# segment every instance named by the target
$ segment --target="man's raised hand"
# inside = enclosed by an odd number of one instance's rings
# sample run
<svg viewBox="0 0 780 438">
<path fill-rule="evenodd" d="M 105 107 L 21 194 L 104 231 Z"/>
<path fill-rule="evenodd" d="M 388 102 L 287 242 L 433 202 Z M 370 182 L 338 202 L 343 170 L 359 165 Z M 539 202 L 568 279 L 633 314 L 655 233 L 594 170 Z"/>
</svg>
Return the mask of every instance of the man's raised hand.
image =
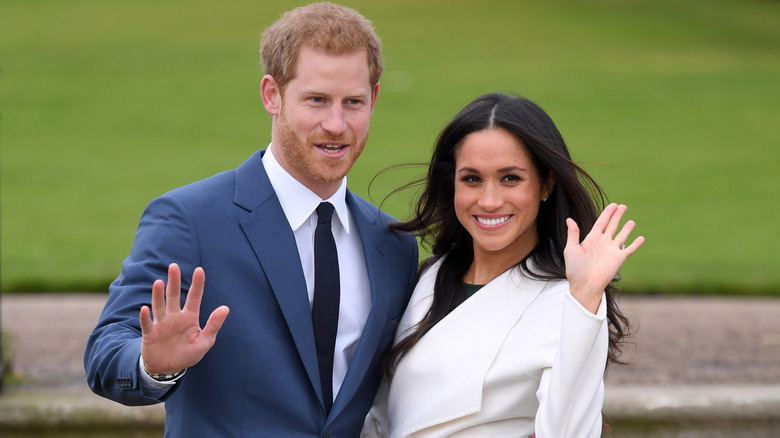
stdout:
<svg viewBox="0 0 780 438">
<path fill-rule="evenodd" d="M 142 306 L 139 316 L 142 333 L 141 355 L 147 372 L 157 374 L 171 374 L 185 369 L 198 363 L 213 345 L 217 335 L 229 312 L 228 306 L 221 306 L 213 311 L 203 329 L 199 326 L 199 315 L 205 280 L 204 270 L 199 267 L 195 269 L 184 307 L 181 309 L 181 274 L 178 265 L 174 263 L 169 266 L 167 287 L 163 280 L 155 280 L 152 289 L 151 312 L 148 306 Z"/>
</svg>

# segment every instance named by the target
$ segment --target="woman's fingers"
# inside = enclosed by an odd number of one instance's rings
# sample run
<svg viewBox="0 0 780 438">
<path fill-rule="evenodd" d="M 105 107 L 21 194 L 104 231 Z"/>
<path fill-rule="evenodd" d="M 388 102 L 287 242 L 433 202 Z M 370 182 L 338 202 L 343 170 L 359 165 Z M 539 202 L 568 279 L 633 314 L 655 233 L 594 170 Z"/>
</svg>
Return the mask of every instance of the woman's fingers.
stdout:
<svg viewBox="0 0 780 438">
<path fill-rule="evenodd" d="M 606 225 L 604 233 L 611 238 L 614 236 L 617 231 L 624 213 L 627 209 L 627 205 L 616 205 L 609 218 L 607 225 Z M 625 243 L 624 238 L 621 242 Z M 605 208 L 605 214 L 607 211 Z"/>
<path fill-rule="evenodd" d="M 637 250 L 641 247 L 645 240 L 644 236 L 639 236 L 628 246 L 623 250 L 626 252 L 627 257 L 631 255 Z"/>
<path fill-rule="evenodd" d="M 601 233 L 605 232 L 612 216 L 617 208 L 617 204 L 612 203 L 606 206 L 604 210 L 599 216 L 593 225 L 592 230 Z"/>
<path fill-rule="evenodd" d="M 614 240 L 618 242 L 621 247 L 627 243 L 630 233 L 634 230 L 636 223 L 632 220 L 628 220 L 624 225 L 618 234 L 615 236 Z"/>
<path fill-rule="evenodd" d="M 567 239 L 566 246 L 568 247 L 576 245 L 580 243 L 579 239 L 580 233 L 579 227 L 573 219 L 567 217 L 566 221 L 567 227 Z"/>
</svg>

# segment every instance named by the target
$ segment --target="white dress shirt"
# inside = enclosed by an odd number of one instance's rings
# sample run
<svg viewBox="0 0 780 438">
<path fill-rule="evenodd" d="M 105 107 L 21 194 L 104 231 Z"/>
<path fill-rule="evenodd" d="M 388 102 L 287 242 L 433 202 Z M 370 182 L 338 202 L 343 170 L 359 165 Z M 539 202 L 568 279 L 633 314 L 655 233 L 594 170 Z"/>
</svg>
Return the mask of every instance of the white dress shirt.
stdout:
<svg viewBox="0 0 780 438">
<path fill-rule="evenodd" d="M 333 393 L 335 398 L 343 382 L 347 369 L 356 349 L 371 308 L 370 286 L 362 248 L 362 242 L 351 214 L 346 204 L 346 176 L 337 191 L 328 199 L 323 200 L 284 170 L 275 158 L 270 145 L 263 157 L 263 163 L 271 183 L 294 233 L 308 292 L 309 304 L 313 304 L 314 290 L 314 234 L 317 223 L 316 209 L 321 202 L 326 201 L 332 203 L 338 220 L 332 221 L 332 231 L 337 248 L 340 274 L 340 303 L 338 329 L 335 348 L 333 372 Z"/>
<path fill-rule="evenodd" d="M 333 395 L 335 399 L 346 375 L 349 364 L 357 347 L 372 305 L 369 281 L 362 248 L 362 242 L 353 218 L 346 204 L 346 176 L 343 180 L 339 188 L 329 199 L 323 200 L 284 170 L 275 158 L 270 144 L 262 159 L 268 177 L 294 234 L 307 287 L 309 303 L 313 304 L 314 290 L 314 234 L 317 223 L 316 209 L 321 202 L 326 201 L 334 205 L 337 220 L 332 221 L 332 231 L 337 248 L 340 276 L 340 304 L 338 326 L 334 355 L 333 378 Z M 139 360 L 139 366 L 142 385 L 147 394 L 160 397 L 170 389 L 175 382 L 158 382 L 145 373 Z"/>
</svg>

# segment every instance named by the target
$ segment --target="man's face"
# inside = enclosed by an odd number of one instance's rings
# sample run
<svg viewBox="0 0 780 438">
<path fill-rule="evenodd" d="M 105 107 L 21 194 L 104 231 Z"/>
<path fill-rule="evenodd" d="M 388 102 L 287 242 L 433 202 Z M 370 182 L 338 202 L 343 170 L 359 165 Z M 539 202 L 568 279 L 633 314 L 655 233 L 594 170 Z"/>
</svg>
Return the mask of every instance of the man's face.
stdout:
<svg viewBox="0 0 780 438">
<path fill-rule="evenodd" d="M 304 47 L 299 54 L 295 78 L 288 83 L 279 97 L 281 104 L 273 126 L 273 142 L 275 154 L 280 164 L 294 177 L 324 199 L 333 194 L 362 151 L 368 138 L 370 119 L 378 90 L 378 84 L 373 90 L 369 82 L 369 70 L 367 56 L 364 52 L 336 56 Z"/>
</svg>

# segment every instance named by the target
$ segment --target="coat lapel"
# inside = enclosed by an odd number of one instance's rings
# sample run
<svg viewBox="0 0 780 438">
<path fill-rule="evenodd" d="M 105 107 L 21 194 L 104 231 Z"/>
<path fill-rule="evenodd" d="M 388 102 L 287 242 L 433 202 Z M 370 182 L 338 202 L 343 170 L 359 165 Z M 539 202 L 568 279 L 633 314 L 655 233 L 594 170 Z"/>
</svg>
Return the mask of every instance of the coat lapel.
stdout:
<svg viewBox="0 0 780 438">
<path fill-rule="evenodd" d="M 517 268 L 513 268 L 496 278 L 459 306 L 430 330 L 400 362 L 393 379 L 393 383 L 389 397 L 391 422 L 396 425 L 402 437 L 425 428 L 478 412 L 481 408 L 483 381 L 506 336 L 532 302 L 544 289 L 544 283 L 524 277 Z M 441 260 L 427 272 L 418 284 L 407 312 L 411 317 L 402 319 L 401 328 L 412 327 L 426 313 L 432 300 L 433 286 Z M 415 403 L 405 402 L 404 397 L 415 397 Z M 411 411 L 407 406 L 416 406 Z"/>
<path fill-rule="evenodd" d="M 293 232 L 284 214 L 278 199 L 271 185 L 261 161 L 263 151 L 258 151 L 236 170 L 236 184 L 234 202 L 249 212 L 239 223 L 255 253 L 276 297 L 283 315 L 310 380 L 318 395 L 322 400 L 310 308 L 305 280 Z"/>
<path fill-rule="evenodd" d="M 348 190 L 347 195 L 347 203 L 357 226 L 357 231 L 361 238 L 367 272 L 371 290 L 372 306 L 360 339 L 359 343 L 348 369 L 346 376 L 333 407 L 333 413 L 337 414 L 355 394 L 363 380 L 373 359 L 377 352 L 378 345 L 387 320 L 388 308 L 388 293 L 382 280 L 391 274 L 382 249 L 387 245 L 388 234 L 384 232 L 385 227 L 375 224 L 379 219 L 378 210 L 366 208 L 356 201 L 355 196 Z"/>
</svg>

